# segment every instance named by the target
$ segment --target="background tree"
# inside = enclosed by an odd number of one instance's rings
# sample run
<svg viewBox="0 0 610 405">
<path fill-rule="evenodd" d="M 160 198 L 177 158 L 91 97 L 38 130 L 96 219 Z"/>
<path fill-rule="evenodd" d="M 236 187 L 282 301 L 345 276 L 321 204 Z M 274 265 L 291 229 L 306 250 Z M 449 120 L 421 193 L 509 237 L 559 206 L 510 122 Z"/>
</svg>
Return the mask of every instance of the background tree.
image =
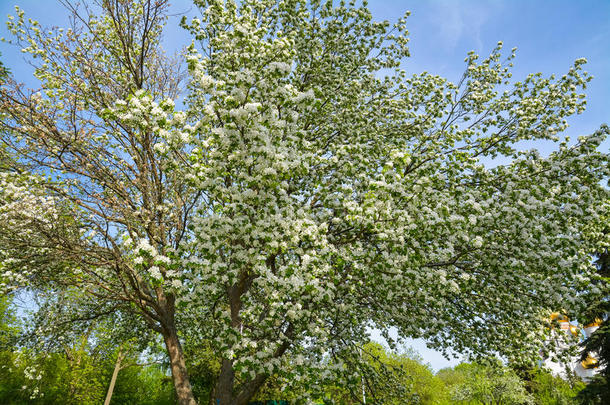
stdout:
<svg viewBox="0 0 610 405">
<path fill-rule="evenodd" d="M 534 396 L 526 391 L 524 382 L 518 375 L 509 368 L 503 366 L 500 362 L 493 361 L 486 364 L 470 363 L 463 363 L 450 370 L 442 370 L 437 374 L 440 379 L 446 382 L 451 393 L 451 399 L 453 403 L 486 404 L 486 405 L 501 404 L 535 404 Z"/>
<path fill-rule="evenodd" d="M 339 384 L 326 387 L 325 403 L 332 404 L 358 404 L 364 402 L 368 403 L 399 404 L 409 403 L 418 404 L 437 404 L 446 402 L 449 398 L 442 381 L 434 376 L 429 367 L 423 363 L 423 359 L 411 350 L 404 350 L 400 352 L 389 351 L 379 344 L 371 342 L 364 346 L 360 354 L 362 358 L 350 363 L 346 363 L 347 368 L 356 367 L 361 378 L 355 378 L 349 385 Z"/>
<path fill-rule="evenodd" d="M 24 349 L 18 350 L 0 352 L 2 363 L 0 367 L 0 400 L 2 404 L 13 405 L 52 405 L 60 403 L 65 404 L 99 404 L 103 403 L 114 366 L 112 359 L 94 356 L 87 351 L 76 353 L 81 357 L 78 365 L 63 352 L 42 353 Z M 168 405 L 176 403 L 171 378 L 167 376 L 166 370 L 153 365 L 142 367 L 129 367 L 122 370 L 115 387 L 111 404 L 125 404 Z"/>
<path fill-rule="evenodd" d="M 585 385 L 580 378 L 572 373 L 568 373 L 563 377 L 555 376 L 548 370 L 543 368 L 539 365 L 523 365 L 509 364 L 508 367 L 516 373 L 523 382 L 528 393 L 532 394 L 536 404 L 554 404 L 558 405 L 565 404 L 575 404 L 580 403 L 576 397 Z"/>
<path fill-rule="evenodd" d="M 45 335 L 43 339 L 27 339 L 29 332 L 25 325 L 11 326 L 12 336 L 11 343 L 0 347 L 0 359 L 2 363 L 0 370 L 0 403 L 13 405 L 20 404 L 101 404 L 107 395 L 109 384 L 116 364 L 117 352 L 123 352 L 120 374 L 116 380 L 113 395 L 113 403 L 132 404 L 170 404 L 175 403 L 173 386 L 167 374 L 167 367 L 157 362 L 147 361 L 145 355 L 140 348 L 139 341 L 126 342 L 118 336 L 108 331 L 108 325 L 90 324 L 82 333 L 66 333 L 60 336 Z M 41 323 L 33 322 L 38 334 L 44 334 Z M 117 325 L 120 321 L 115 318 L 113 324 Z M 0 329 L 5 330 L 2 324 Z"/>
<path fill-rule="evenodd" d="M 597 361 L 598 374 L 587 384 L 586 388 L 579 393 L 579 397 L 583 403 L 602 404 L 610 401 L 610 253 L 609 255 L 607 244 L 598 255 L 595 263 L 597 268 L 597 276 L 592 285 L 592 289 L 598 290 L 589 296 L 589 304 L 583 317 L 583 324 L 599 323 L 599 328 L 582 343 L 583 350 L 581 360 L 585 360 L 590 356 L 594 357 Z M 603 233 L 609 234 L 607 227 Z"/>
<path fill-rule="evenodd" d="M 16 323 L 15 309 L 12 306 L 12 300 L 10 296 L 4 296 L 0 298 L 0 350 L 5 350 L 13 345 L 17 339 L 19 329 Z"/>
<path fill-rule="evenodd" d="M 2 113 L 7 115 L 2 124 L 2 144 L 13 154 L 21 170 L 41 174 L 36 180 L 44 191 L 47 205 L 24 197 L 31 184 L 5 197 L 5 221 L 15 226 L 2 228 L 2 241 L 13 241 L 2 248 L 10 263 L 3 263 L 22 277 L 19 281 L 29 287 L 76 288 L 89 294 L 97 303 L 86 317 L 92 319 L 117 311 L 139 314 L 141 323 L 164 336 L 178 394 L 182 403 L 194 404 L 176 326 L 176 299 L 170 285 L 157 282 L 147 270 L 155 265 L 164 275 L 171 267 L 170 252 L 177 248 L 185 234 L 189 213 L 198 197 L 184 188 L 182 179 L 165 175 L 153 147 L 158 135 L 145 128 L 110 119 L 102 112 L 117 100 L 146 92 L 156 99 L 177 99 L 181 75 L 176 65 L 163 54 L 158 46 L 168 1 L 120 1 L 100 0 L 79 8 L 69 1 L 61 2 L 71 13 L 72 28 L 43 30 L 37 22 L 26 22 L 23 11 L 17 10 L 17 19 L 8 23 L 18 43 L 34 56 L 35 76 L 42 82 L 40 92 L 28 91 L 10 79 L 2 89 Z M 136 260 L 139 250 L 123 246 L 126 237 L 152 255 Z M 56 221 L 60 211 L 73 221 Z M 36 204 L 40 211 L 34 216 L 29 204 Z M 27 277 L 29 269 L 36 272 L 36 277 Z"/>
<path fill-rule="evenodd" d="M 561 78 L 532 75 L 519 82 L 511 81 L 511 55 L 503 57 L 500 43 L 485 60 L 469 53 L 463 78 L 457 84 L 427 73 L 408 77 L 399 65 L 408 55 L 405 18 L 392 25 L 374 21 L 365 4 L 294 0 L 195 1 L 202 17 L 183 22 L 195 40 L 186 57 L 190 75 L 184 112 L 174 108 L 182 79 L 176 64 L 164 57 L 159 45 L 167 1 L 100 0 L 81 10 L 64 1 L 74 16 L 72 29 L 50 32 L 26 20 L 21 10 L 8 27 L 31 56 L 42 89 L 30 92 L 11 80 L 1 88 L 0 110 L 4 115 L 0 140 L 13 159 L 0 187 L 0 256 L 13 284 L 87 292 L 89 320 L 117 313 L 137 315 L 140 325 L 163 336 L 179 404 L 195 404 L 181 342 L 212 349 L 221 364 L 211 397 L 221 404 L 246 404 L 271 375 L 289 386 L 307 384 L 306 396 L 321 395 L 325 384 L 358 381 L 358 367 L 346 367 L 368 341 L 368 328 L 397 329 L 401 337 L 425 337 L 433 346 L 481 355 L 493 352 L 523 361 L 536 355 L 542 340 L 544 310 L 565 305 L 575 310 L 590 271 L 586 259 L 596 242 L 588 230 L 598 226 L 608 207 L 608 191 L 598 184 L 608 174 L 608 156 L 596 150 L 609 131 L 607 126 L 571 146 L 565 141 L 546 159 L 534 151 L 520 153 L 513 146 L 519 140 L 558 140 L 569 116 L 583 110 L 587 76 L 581 59 Z M 511 162 L 488 170 L 479 161 L 503 155 Z M 45 319 L 53 319 L 52 306 L 47 306 Z"/>
<path fill-rule="evenodd" d="M 525 381 L 526 387 L 535 399 L 536 404 L 560 405 L 579 404 L 577 397 L 586 385 L 576 377 L 571 380 L 565 380 L 560 377 L 554 376 L 548 371 L 539 368 L 532 371 L 531 378 Z"/>
</svg>

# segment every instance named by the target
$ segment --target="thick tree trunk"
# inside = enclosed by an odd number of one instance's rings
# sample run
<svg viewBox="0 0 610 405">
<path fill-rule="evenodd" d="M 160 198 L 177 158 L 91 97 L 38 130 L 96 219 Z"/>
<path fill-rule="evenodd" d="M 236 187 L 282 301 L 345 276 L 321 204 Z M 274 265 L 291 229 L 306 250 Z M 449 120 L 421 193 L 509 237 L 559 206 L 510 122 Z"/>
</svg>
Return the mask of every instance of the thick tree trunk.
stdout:
<svg viewBox="0 0 610 405">
<path fill-rule="evenodd" d="M 119 350 L 115 364 L 114 370 L 112 375 L 110 383 L 104 403 L 104 405 L 109 405 L 110 403 L 114 388 L 117 378 L 119 372 L 121 368 L 121 364 L 123 357 L 123 355 L 122 350 Z"/>
<path fill-rule="evenodd" d="M 169 357 L 174 385 L 177 394 L 178 404 L 181 405 L 197 405 L 193 394 L 188 375 L 182 349 L 175 329 L 172 328 L 164 333 L 164 340 Z"/>
<path fill-rule="evenodd" d="M 262 374 L 258 375 L 252 380 L 242 385 L 238 393 L 234 389 L 235 376 L 231 361 L 227 359 L 223 359 L 219 376 L 215 388 L 213 392 L 212 405 L 247 405 L 263 384 L 268 377 Z"/>
<path fill-rule="evenodd" d="M 254 396 L 265 382 L 268 376 L 259 373 L 256 377 L 243 387 L 240 393 L 236 399 L 236 405 L 247 405 Z"/>
<path fill-rule="evenodd" d="M 234 375 L 231 361 L 227 359 L 222 359 L 221 370 L 214 391 L 213 405 L 236 405 L 233 395 Z"/>
<path fill-rule="evenodd" d="M 235 386 L 235 373 L 233 369 L 233 361 L 229 359 L 223 358 L 222 360 L 220 373 L 212 395 L 212 405 L 246 405 L 258 390 L 267 377 L 261 375 L 248 382 L 243 384 L 236 393 Z M 234 328 L 241 328 L 241 321 L 239 315 L 242 304 L 241 297 L 250 287 L 255 277 L 243 271 L 240 276 L 239 282 L 233 285 L 227 290 L 231 313 L 231 326 Z"/>
</svg>

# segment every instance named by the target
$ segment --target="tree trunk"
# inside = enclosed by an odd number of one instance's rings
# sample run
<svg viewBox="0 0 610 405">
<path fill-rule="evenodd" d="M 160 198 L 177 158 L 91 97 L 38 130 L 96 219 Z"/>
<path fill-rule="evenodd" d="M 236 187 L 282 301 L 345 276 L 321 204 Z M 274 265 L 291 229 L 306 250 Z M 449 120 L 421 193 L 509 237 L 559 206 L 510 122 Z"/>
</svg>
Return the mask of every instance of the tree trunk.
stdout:
<svg viewBox="0 0 610 405">
<path fill-rule="evenodd" d="M 233 361 L 225 358 L 222 361 L 220 373 L 212 395 L 211 402 L 212 405 L 247 405 L 254 396 L 259 390 L 268 378 L 267 374 L 259 374 L 249 381 L 241 383 L 238 390 L 235 390 L 235 373 L 233 369 Z M 285 341 L 274 353 L 274 357 L 278 358 L 283 355 L 290 346 L 289 341 Z M 294 328 L 292 323 L 285 332 L 286 336 L 293 336 Z"/>
<path fill-rule="evenodd" d="M 267 375 L 259 374 L 253 379 L 243 384 L 238 392 L 234 391 L 235 376 L 232 361 L 223 358 L 219 377 L 213 392 L 212 405 L 247 405 L 267 379 Z"/>
<path fill-rule="evenodd" d="M 114 370 L 111 379 L 110 383 L 104 403 L 104 405 L 109 405 L 110 403 L 113 392 L 117 377 L 121 367 L 121 363 L 123 358 L 123 354 L 121 349 L 120 349 L 117 356 L 117 361 L 116 359 Z"/>
<path fill-rule="evenodd" d="M 213 392 L 214 393 L 214 397 L 213 401 L 214 405 L 235 405 L 235 401 L 233 395 L 234 374 L 231 361 L 227 359 L 222 359 L 220 374 L 217 381 L 216 386 Z"/>
<path fill-rule="evenodd" d="M 198 405 L 194 397 L 187 372 L 183 353 L 177 334 L 176 330 L 173 328 L 164 333 L 164 339 L 169 357 L 174 385 L 176 392 L 179 405 Z"/>
</svg>

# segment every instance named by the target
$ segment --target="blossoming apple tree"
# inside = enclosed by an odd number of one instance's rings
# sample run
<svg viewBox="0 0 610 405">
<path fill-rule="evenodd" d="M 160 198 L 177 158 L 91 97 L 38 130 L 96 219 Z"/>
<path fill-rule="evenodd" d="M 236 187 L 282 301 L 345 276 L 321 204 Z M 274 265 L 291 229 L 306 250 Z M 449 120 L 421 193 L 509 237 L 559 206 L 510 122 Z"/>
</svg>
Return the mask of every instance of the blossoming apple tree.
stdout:
<svg viewBox="0 0 610 405">
<path fill-rule="evenodd" d="M 599 184 L 608 173 L 608 155 L 597 148 L 610 131 L 606 126 L 573 144 L 561 138 L 568 117 L 585 109 L 583 90 L 590 79 L 580 59 L 560 77 L 533 74 L 518 82 L 511 79 L 513 53 L 503 54 L 501 42 L 484 60 L 470 52 L 465 61 L 465 73 L 457 84 L 430 73 L 407 75 L 400 65 L 408 58 L 406 16 L 393 24 L 374 21 L 365 4 L 312 0 L 194 0 L 201 16 L 181 23 L 194 37 L 185 54 L 188 76 L 181 75 L 180 63 L 165 56 L 160 46 L 168 2 L 148 0 L 104 0 L 82 10 L 65 1 L 75 17 L 73 28 L 48 31 L 19 12 L 8 26 L 30 56 L 42 88 L 33 92 L 12 81 L 2 87 L 2 144 L 13 158 L 2 174 L 0 209 L 5 288 L 42 285 L 75 286 L 99 301 L 101 308 L 137 314 L 145 326 L 163 336 L 180 404 L 194 404 L 181 344 L 210 345 L 222 363 L 212 398 L 220 404 L 246 404 L 271 375 L 287 384 L 307 384 L 311 396 L 328 380 L 359 384 L 357 353 L 374 327 L 386 334 L 394 327 L 401 337 L 423 337 L 434 347 L 476 354 L 497 353 L 519 360 L 531 358 L 543 340 L 545 310 L 579 307 L 578 295 L 592 270 L 588 257 L 602 237 L 602 216 L 608 211 L 608 190 Z M 535 151 L 517 152 L 516 141 L 558 140 L 558 148 L 546 158 Z M 484 166 L 481 159 L 502 158 L 494 168 Z M 184 107 L 175 107 L 179 95 L 185 94 Z"/>
</svg>

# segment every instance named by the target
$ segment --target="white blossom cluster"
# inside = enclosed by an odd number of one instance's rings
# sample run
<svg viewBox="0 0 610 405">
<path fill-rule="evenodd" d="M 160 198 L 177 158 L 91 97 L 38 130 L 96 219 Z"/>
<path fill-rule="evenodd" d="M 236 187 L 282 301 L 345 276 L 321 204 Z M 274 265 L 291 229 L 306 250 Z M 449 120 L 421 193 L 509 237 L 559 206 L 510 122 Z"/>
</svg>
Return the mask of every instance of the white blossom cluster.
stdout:
<svg viewBox="0 0 610 405">
<path fill-rule="evenodd" d="M 19 174 L 7 172 L 0 172 L 0 222 L 7 233 L 1 234 L 5 238 L 11 238 L 15 241 L 31 241 L 36 235 L 39 229 L 51 226 L 58 218 L 57 202 L 55 198 L 44 194 L 36 187 L 44 180 L 39 177 L 25 173 Z M 0 292 L 6 293 L 20 286 L 27 285 L 29 277 L 34 273 L 28 262 L 28 257 L 23 258 L 17 257 L 7 251 L 5 244 L 0 250 Z M 44 255 L 46 249 L 41 246 L 35 254 Z"/>
</svg>

